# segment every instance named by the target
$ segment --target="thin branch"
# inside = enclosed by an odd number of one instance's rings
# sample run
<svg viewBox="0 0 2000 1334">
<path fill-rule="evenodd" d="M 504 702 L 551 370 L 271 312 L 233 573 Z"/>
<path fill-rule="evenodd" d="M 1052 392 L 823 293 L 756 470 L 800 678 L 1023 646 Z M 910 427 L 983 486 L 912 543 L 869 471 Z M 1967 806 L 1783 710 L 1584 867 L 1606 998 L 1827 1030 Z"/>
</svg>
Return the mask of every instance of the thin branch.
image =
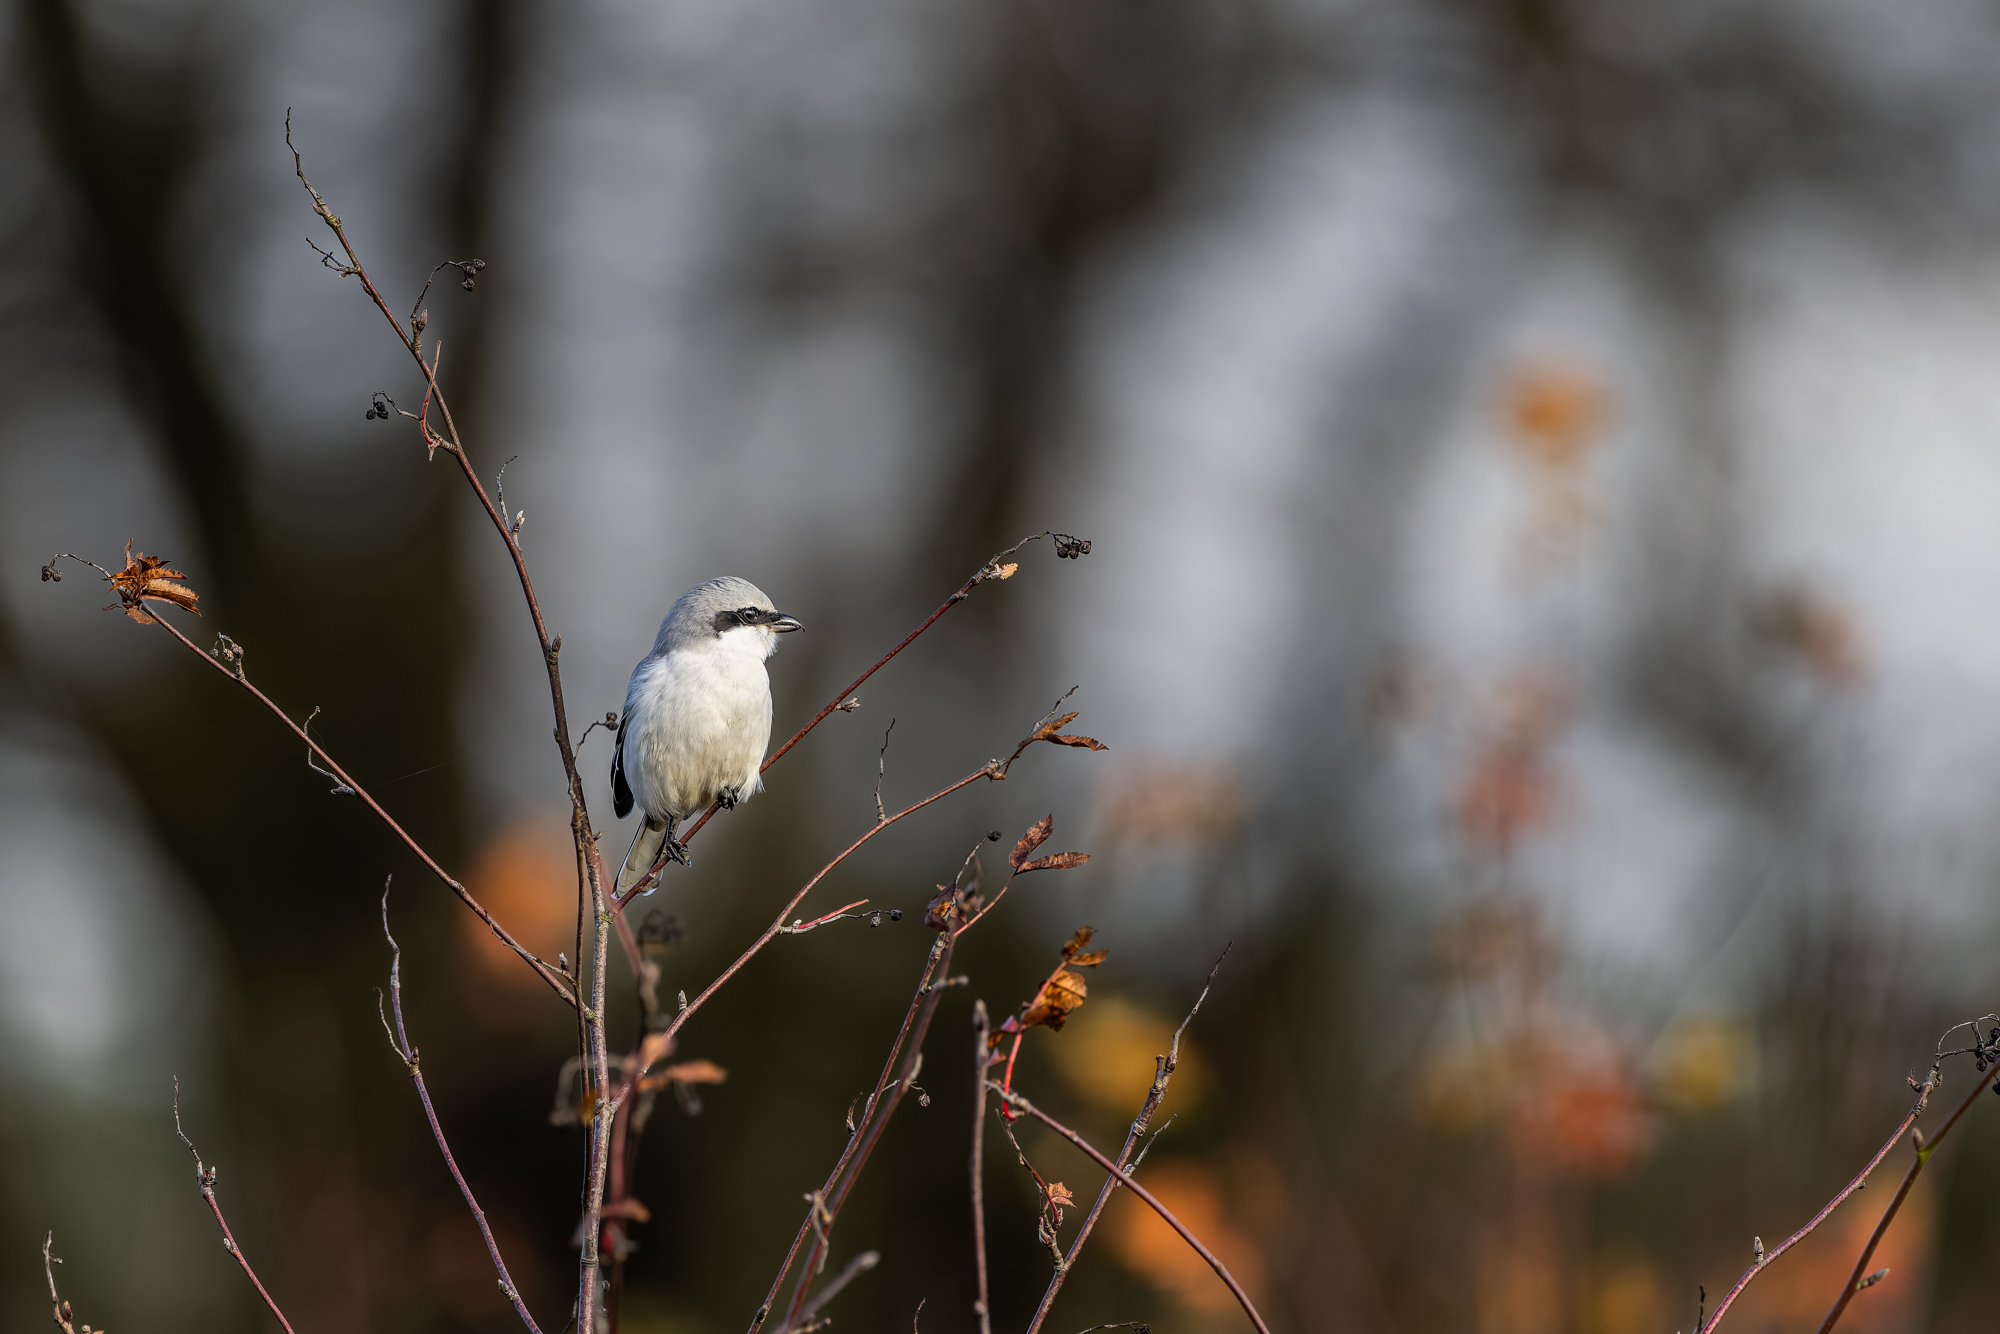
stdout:
<svg viewBox="0 0 2000 1334">
<path fill-rule="evenodd" d="M 1125 1173 L 1137 1169 L 1138 1161 L 1128 1161 L 1164 1099 L 1172 1076 L 1177 1069 L 1182 1036 L 1193 1021 L 1212 988 L 1229 950 L 1227 944 L 1205 981 L 1203 988 L 1181 1025 L 1175 1030 L 1168 1053 L 1156 1057 L 1155 1076 L 1146 1098 L 1130 1126 L 1116 1165 Z M 1038 1334 L 1083 1246 L 1122 1178 L 1115 1173 L 1106 1179 L 1065 1255 L 1063 1264 L 1051 1278 L 1026 1334 Z"/>
<path fill-rule="evenodd" d="M 990 1308 L 983 1194 L 983 1152 L 987 1081 L 986 1075 L 991 1059 L 989 1048 L 990 1022 L 984 999 L 975 1000 L 973 1018 L 974 1037 L 975 1091 L 970 1159 L 971 1200 L 973 1219 L 976 1283 L 974 1308 L 980 1334 L 991 1334 Z"/>
<path fill-rule="evenodd" d="M 54 1323 L 66 1334 L 77 1334 L 73 1319 L 73 1313 L 69 1303 L 60 1297 L 53 1273 L 53 1264 L 62 1263 L 60 1258 L 52 1256 L 53 1230 L 47 1233 L 42 1251 L 44 1257 L 45 1269 L 51 1302 Z"/>
<path fill-rule="evenodd" d="M 670 1044 L 690 1017 L 770 942 L 789 931 L 785 920 L 824 878 L 874 837 L 901 820 L 983 778 L 993 781 L 1004 781 L 1011 766 L 1036 738 L 1031 732 L 1004 761 L 996 759 L 884 820 L 878 821 L 818 871 L 783 906 L 772 923 L 728 967 L 679 1012 L 663 1032 L 663 1041 Z M 643 879 L 622 899 L 614 899 L 610 914 L 616 918 L 644 887 Z M 630 1076 L 611 1101 L 614 1106 L 628 1097 L 635 1082 L 646 1073 L 643 1069 Z M 952 934 L 954 939 L 971 924 L 963 921 Z"/>
<path fill-rule="evenodd" d="M 1908 1196 L 1916 1180 L 1943 1139 L 1990 1085 L 1984 1071 L 1981 1077 L 1931 1139 L 1926 1142 L 1919 1131 L 1912 1129 L 1914 1160 L 1876 1228 L 1860 1254 L 1846 1283 L 1820 1329 L 1819 1334 L 1829 1334 L 1855 1295 L 1866 1287 L 1867 1267 L 1880 1243 Z"/>
<path fill-rule="evenodd" d="M 1260 1334 L 1270 1334 L 1267 1326 L 1248 1295 L 1222 1262 L 1155 1197 L 1123 1169 L 1068 1127 L 1042 1111 L 1020 1094 L 991 1083 L 990 1088 L 1018 1110 L 1040 1121 L 1072 1143 L 1155 1211 L 1211 1267 L 1230 1290 Z"/>
<path fill-rule="evenodd" d="M 448 889 L 452 892 L 486 924 L 495 936 L 522 958 L 551 989 L 567 1003 L 576 1005 L 575 995 L 559 973 L 516 941 L 462 885 L 448 874 L 409 833 L 318 744 L 307 732 L 244 676 L 202 650 L 162 616 L 155 614 L 154 619 L 199 659 L 250 694 L 308 745 L 310 754 L 316 755 L 335 779 L 353 791 Z"/>
<path fill-rule="evenodd" d="M 857 1147 L 852 1140 L 842 1158 L 853 1158 L 845 1173 L 831 1192 L 825 1194 L 825 1220 L 801 1268 L 786 1320 L 787 1328 L 797 1324 L 811 1279 L 824 1267 L 831 1229 L 887 1125 L 921 1071 L 924 1040 L 945 988 L 932 985 L 932 979 L 946 977 L 956 940 L 955 930 L 945 929 L 928 958 L 916 999 L 922 1004 L 911 1024 L 906 1018 L 907 1048 L 902 1069 L 893 1082 L 885 1087 L 879 1082 L 862 1125 L 863 1134 Z"/>
<path fill-rule="evenodd" d="M 820 1327 L 821 1323 L 815 1319 L 817 1313 L 859 1275 L 873 1269 L 880 1261 L 880 1252 L 866 1251 L 855 1257 L 809 1302 L 801 1309 L 794 1323 L 779 1328 L 772 1334 L 784 1334 L 788 1330 L 793 1334 L 802 1334 Z"/>
<path fill-rule="evenodd" d="M 1910 1130 L 1927 1105 L 1940 1080 L 1940 1068 L 1934 1064 L 1923 1083 L 1916 1086 L 1918 1097 L 1895 1130 L 1858 1173 L 1801 1228 L 1776 1246 L 1765 1251 L 1743 1274 L 1725 1295 L 1705 1324 L 1698 1327 L 1696 1334 L 1711 1334 L 1729 1308 L 1753 1280 L 1776 1259 L 1816 1229 L 1852 1194 L 1864 1186 L 1867 1178 Z"/>
<path fill-rule="evenodd" d="M 878 780 L 875 786 L 874 798 L 878 814 L 878 821 L 886 821 L 887 817 L 883 805 L 881 791 L 886 775 L 886 752 L 896 721 L 893 717 L 884 733 L 882 742 L 878 755 Z"/>
<path fill-rule="evenodd" d="M 394 1019 L 392 1045 L 413 1080 L 437 1146 L 477 1225 L 497 1274 L 500 1291 L 531 1334 L 541 1334 L 512 1280 L 486 1217 L 458 1166 L 450 1149 L 422 1075 L 418 1051 L 408 1040 L 401 1000 L 400 965 L 400 948 L 390 931 L 388 916 L 389 883 L 385 882 L 382 909 L 383 930 L 392 950 L 389 990 Z"/>
<path fill-rule="evenodd" d="M 188 1149 L 195 1162 L 199 1192 L 211 1211 L 222 1233 L 225 1248 L 235 1259 L 268 1308 L 287 1334 L 293 1334 L 292 1326 L 257 1276 L 235 1240 L 221 1209 L 215 1191 L 217 1168 L 204 1165 L 197 1150 L 182 1128 L 178 1106 L 178 1080 L 176 1076 L 173 1081 L 173 1115 L 177 1135 Z"/>
</svg>

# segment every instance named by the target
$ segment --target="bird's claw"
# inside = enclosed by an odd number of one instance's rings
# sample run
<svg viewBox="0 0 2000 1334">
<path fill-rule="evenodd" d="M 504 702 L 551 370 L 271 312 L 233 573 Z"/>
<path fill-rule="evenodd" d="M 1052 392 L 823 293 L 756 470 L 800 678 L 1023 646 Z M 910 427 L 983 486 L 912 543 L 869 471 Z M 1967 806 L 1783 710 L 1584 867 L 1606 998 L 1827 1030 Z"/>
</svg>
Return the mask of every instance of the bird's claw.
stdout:
<svg viewBox="0 0 2000 1334">
<path fill-rule="evenodd" d="M 669 835 L 664 844 L 664 854 L 667 860 L 680 864 L 687 867 L 691 867 L 692 863 L 684 843 Z"/>
<path fill-rule="evenodd" d="M 733 788 L 726 788 L 719 791 L 715 800 L 723 811 L 733 811 L 737 805 L 739 800 L 737 790 Z"/>
</svg>

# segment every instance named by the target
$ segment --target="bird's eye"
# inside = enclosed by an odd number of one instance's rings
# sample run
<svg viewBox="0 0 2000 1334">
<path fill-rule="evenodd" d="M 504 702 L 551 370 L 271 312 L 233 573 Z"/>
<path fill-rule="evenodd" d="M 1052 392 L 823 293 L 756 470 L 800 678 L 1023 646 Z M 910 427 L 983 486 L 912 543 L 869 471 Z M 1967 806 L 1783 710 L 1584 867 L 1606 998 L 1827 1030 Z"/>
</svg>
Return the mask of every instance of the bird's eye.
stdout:
<svg viewBox="0 0 2000 1334">
<path fill-rule="evenodd" d="M 744 607 L 737 612 L 738 617 L 745 625 L 753 625 L 758 623 L 761 617 L 760 609 L 753 607 Z"/>
</svg>

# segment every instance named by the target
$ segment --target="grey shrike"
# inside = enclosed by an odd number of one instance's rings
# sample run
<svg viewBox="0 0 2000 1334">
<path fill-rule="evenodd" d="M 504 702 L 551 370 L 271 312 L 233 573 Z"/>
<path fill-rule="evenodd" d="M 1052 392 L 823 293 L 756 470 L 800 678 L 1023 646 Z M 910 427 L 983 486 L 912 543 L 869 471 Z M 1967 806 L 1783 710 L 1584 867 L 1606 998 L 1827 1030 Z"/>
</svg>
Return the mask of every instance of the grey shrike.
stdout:
<svg viewBox="0 0 2000 1334">
<path fill-rule="evenodd" d="M 621 896 L 649 870 L 664 847 L 670 857 L 686 863 L 683 847 L 674 837 L 679 822 L 719 801 L 726 810 L 761 789 L 760 768 L 771 733 L 772 703 L 765 662 L 777 649 L 777 635 L 803 628 L 797 618 L 778 612 L 764 592 L 742 578 L 720 577 L 697 585 L 678 597 L 662 622 L 652 649 L 633 670 L 619 724 L 611 768 L 615 814 L 622 819 L 637 806 L 644 817 L 616 882 Z"/>
</svg>

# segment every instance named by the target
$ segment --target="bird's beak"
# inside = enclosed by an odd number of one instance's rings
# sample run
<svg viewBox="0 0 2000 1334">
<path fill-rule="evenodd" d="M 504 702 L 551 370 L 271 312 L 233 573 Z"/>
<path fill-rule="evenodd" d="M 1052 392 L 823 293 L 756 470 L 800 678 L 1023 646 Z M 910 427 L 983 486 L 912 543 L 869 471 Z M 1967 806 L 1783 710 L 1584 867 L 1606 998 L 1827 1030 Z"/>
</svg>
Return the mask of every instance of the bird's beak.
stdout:
<svg viewBox="0 0 2000 1334">
<path fill-rule="evenodd" d="M 804 629 L 803 624 L 793 616 L 783 613 L 778 613 L 775 619 L 767 623 L 775 633 L 786 633 Z"/>
</svg>

